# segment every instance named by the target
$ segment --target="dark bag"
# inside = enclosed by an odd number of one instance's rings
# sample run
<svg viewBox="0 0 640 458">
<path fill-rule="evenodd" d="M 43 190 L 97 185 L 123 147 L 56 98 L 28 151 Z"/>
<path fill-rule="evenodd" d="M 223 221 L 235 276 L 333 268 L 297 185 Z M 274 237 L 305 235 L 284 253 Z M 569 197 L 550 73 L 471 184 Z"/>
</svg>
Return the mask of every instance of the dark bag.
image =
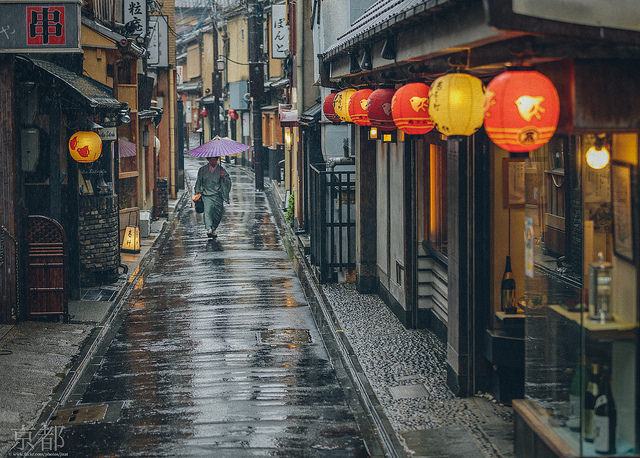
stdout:
<svg viewBox="0 0 640 458">
<path fill-rule="evenodd" d="M 204 213 L 204 206 L 203 199 L 201 196 L 199 199 L 195 201 L 195 209 L 196 213 Z"/>
</svg>

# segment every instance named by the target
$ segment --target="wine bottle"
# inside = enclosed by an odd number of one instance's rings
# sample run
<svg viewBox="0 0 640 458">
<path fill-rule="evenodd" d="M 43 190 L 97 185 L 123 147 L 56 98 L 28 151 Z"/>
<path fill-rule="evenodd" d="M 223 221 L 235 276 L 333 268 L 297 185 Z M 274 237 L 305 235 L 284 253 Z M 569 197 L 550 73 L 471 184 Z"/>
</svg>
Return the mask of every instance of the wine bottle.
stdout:
<svg viewBox="0 0 640 458">
<path fill-rule="evenodd" d="M 501 310 L 506 313 L 515 313 L 516 309 L 515 304 L 515 292 L 516 286 L 511 267 L 511 261 L 510 256 L 506 256 L 506 265 L 501 284 Z"/>
<path fill-rule="evenodd" d="M 570 387 L 569 396 L 569 413 L 567 423 L 566 423 L 569 428 L 575 431 L 579 431 L 580 427 L 580 405 L 582 397 L 582 389 L 586 389 L 588 375 L 584 364 L 579 364 L 575 370 Z"/>
<path fill-rule="evenodd" d="M 594 413 L 594 447 L 596 452 L 602 454 L 616 454 L 616 436 L 617 414 L 613 397 L 611 391 L 610 378 L 609 371 L 604 367 L 601 388 L 601 393 L 596 399 Z"/>
<path fill-rule="evenodd" d="M 599 376 L 598 371 L 599 369 L 598 364 L 592 364 L 590 377 L 585 394 L 584 415 L 583 423 L 584 435 L 584 439 L 589 442 L 593 442 L 595 433 L 594 428 L 594 415 L 595 401 L 599 394 Z"/>
</svg>

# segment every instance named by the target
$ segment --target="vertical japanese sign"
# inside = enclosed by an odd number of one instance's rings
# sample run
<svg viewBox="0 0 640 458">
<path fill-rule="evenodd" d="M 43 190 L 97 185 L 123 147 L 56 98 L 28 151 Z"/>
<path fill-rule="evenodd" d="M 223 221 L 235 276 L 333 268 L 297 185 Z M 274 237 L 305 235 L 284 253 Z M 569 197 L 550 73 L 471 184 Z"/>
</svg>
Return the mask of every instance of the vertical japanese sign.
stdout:
<svg viewBox="0 0 640 458">
<path fill-rule="evenodd" d="M 49 52 L 74 50 L 79 51 L 80 15 L 79 4 L 66 2 L 53 1 L 46 3 L 35 4 L 19 3 L 0 3 L 0 53 L 7 52 Z"/>
<path fill-rule="evenodd" d="M 177 81 L 177 85 L 182 85 L 184 80 L 184 66 L 179 65 L 176 67 Z"/>
<path fill-rule="evenodd" d="M 529 217 L 525 217 L 524 237 L 525 247 L 525 274 L 527 277 L 534 278 L 534 239 L 535 235 L 534 230 L 533 218 Z"/>
<path fill-rule="evenodd" d="M 149 49 L 149 55 L 148 64 L 152 67 L 168 67 L 168 46 L 169 42 L 168 37 L 168 25 L 166 16 L 150 16 L 149 21 L 149 32 L 150 36 Z"/>
<path fill-rule="evenodd" d="M 286 21 L 286 4 L 273 4 L 272 9 L 272 58 L 277 59 L 282 59 L 286 58 L 289 52 L 289 27 Z"/>
<path fill-rule="evenodd" d="M 134 35 L 142 37 L 146 37 L 147 21 L 146 0 L 124 0 L 124 21 L 126 28 L 129 28 L 133 32 L 129 35 Z"/>
</svg>

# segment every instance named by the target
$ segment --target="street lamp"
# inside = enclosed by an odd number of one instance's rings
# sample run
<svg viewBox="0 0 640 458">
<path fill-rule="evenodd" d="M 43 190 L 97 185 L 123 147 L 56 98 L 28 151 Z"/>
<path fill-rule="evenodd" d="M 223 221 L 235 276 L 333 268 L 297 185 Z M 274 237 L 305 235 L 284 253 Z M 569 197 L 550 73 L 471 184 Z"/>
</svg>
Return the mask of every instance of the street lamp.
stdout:
<svg viewBox="0 0 640 458">
<path fill-rule="evenodd" d="M 220 72 L 224 71 L 225 67 L 225 63 L 224 59 L 221 58 L 223 57 L 219 57 L 215 62 L 215 67 L 216 71 L 220 71 Z"/>
</svg>

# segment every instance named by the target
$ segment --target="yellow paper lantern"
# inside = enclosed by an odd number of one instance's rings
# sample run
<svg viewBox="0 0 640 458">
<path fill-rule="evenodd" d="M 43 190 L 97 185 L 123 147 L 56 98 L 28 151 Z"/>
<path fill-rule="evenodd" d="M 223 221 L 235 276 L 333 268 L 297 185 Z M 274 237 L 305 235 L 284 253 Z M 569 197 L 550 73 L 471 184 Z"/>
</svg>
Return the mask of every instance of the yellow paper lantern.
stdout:
<svg viewBox="0 0 640 458">
<path fill-rule="evenodd" d="M 429 114 L 435 124 L 437 130 L 447 136 L 468 136 L 473 134 L 482 126 L 484 118 L 484 87 L 481 80 L 471 75 L 464 73 L 451 73 L 436 79 L 431 86 L 429 97 Z"/>
<path fill-rule="evenodd" d="M 337 94 L 334 100 L 334 110 L 341 120 L 345 122 L 352 122 L 349 112 L 349 103 L 352 96 L 357 92 L 356 89 L 350 88 L 342 91 Z"/>
<path fill-rule="evenodd" d="M 97 133 L 88 131 L 79 131 L 72 135 L 69 141 L 69 151 L 73 159 L 81 163 L 92 163 L 100 157 L 102 149 L 102 141 Z"/>
</svg>

